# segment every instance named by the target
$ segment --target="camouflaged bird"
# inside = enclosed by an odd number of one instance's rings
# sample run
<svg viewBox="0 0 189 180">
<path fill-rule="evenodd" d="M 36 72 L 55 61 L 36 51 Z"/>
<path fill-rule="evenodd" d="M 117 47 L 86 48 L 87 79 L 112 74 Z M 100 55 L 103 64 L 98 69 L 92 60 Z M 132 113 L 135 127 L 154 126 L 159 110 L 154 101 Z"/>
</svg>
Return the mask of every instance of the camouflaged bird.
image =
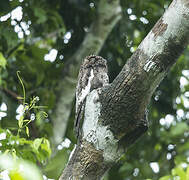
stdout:
<svg viewBox="0 0 189 180">
<path fill-rule="evenodd" d="M 106 60 L 99 56 L 93 55 L 92 55 L 85 58 L 81 66 L 78 77 L 78 83 L 76 89 L 76 111 L 74 129 L 77 137 L 78 139 L 81 134 L 81 129 L 84 113 L 86 98 L 87 96 L 92 90 L 100 88 L 106 85 L 108 85 L 109 81 L 108 75 L 108 71 L 107 64 Z"/>
</svg>

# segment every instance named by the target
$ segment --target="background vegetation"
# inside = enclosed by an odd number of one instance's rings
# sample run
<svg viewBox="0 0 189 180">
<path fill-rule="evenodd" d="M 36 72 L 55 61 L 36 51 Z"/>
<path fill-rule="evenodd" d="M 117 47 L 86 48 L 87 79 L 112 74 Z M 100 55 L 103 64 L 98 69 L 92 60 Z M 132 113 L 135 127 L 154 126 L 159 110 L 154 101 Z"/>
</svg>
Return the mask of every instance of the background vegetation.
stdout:
<svg viewBox="0 0 189 180">
<path fill-rule="evenodd" d="M 12 157 L 16 164 L 33 162 L 38 166 L 44 179 L 48 178 L 57 179 L 64 167 L 71 151 L 76 141 L 73 132 L 74 108 L 74 102 L 67 126 L 65 137 L 58 146 L 53 144 L 53 113 L 56 108 L 56 104 L 60 88 L 58 84 L 61 80 L 67 67 L 68 61 L 75 51 L 79 48 L 84 37 L 97 14 L 98 1 L 88 0 L 56 0 L 52 1 L 48 0 L 1 0 L 0 11 L 0 148 L 1 154 L 8 154 L 12 156 L 0 156 L 1 159 L 0 164 L 1 172 L 0 176 L 4 177 L 6 169 L 11 179 L 24 179 L 25 176 L 19 168 L 12 168 L 13 170 L 8 166 L 4 166 L 4 161 L 9 162 Z M 136 144 L 132 146 L 116 165 L 107 173 L 105 179 L 109 180 L 150 179 L 156 180 L 157 179 L 165 180 L 173 177 L 183 179 L 189 178 L 189 141 L 187 141 L 189 133 L 189 49 L 188 47 L 158 88 L 153 97 L 149 106 L 149 117 L 150 129 Z M 99 54 L 108 60 L 110 81 L 112 81 L 120 71 L 122 67 L 168 6 L 170 1 L 143 0 L 139 1 L 135 0 L 122 0 L 121 4 L 123 11 L 123 17 L 113 29 Z M 21 71 L 20 76 L 22 80 L 20 82 L 16 71 Z M 39 174 L 40 179 L 42 177 L 37 169 L 33 174 Z M 22 83 L 23 81 L 26 94 L 25 98 Z M 23 171 L 27 172 L 26 165 Z"/>
</svg>

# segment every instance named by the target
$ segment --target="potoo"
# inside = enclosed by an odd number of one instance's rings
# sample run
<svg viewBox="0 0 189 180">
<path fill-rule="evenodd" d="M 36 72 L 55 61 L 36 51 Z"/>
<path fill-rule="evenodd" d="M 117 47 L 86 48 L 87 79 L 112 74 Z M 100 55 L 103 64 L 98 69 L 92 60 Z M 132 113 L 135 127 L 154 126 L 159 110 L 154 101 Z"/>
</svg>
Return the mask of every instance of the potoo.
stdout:
<svg viewBox="0 0 189 180">
<path fill-rule="evenodd" d="M 78 77 L 78 83 L 76 89 L 76 109 L 75 122 L 74 127 L 77 138 L 81 135 L 81 128 L 84 114 L 86 98 L 87 96 L 92 90 L 100 88 L 106 85 L 108 85 L 109 81 L 108 75 L 108 71 L 107 64 L 106 60 L 99 56 L 93 55 L 92 55 L 85 58 L 81 66 Z"/>
</svg>

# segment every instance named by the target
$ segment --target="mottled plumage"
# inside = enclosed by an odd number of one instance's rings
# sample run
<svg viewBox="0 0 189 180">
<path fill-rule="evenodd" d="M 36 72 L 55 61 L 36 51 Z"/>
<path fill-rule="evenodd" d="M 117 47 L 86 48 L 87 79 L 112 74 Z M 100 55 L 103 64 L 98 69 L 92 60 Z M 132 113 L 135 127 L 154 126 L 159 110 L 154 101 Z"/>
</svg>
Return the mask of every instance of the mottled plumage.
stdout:
<svg viewBox="0 0 189 180">
<path fill-rule="evenodd" d="M 83 118 L 85 106 L 85 101 L 87 96 L 92 90 L 97 89 L 106 85 L 109 83 L 108 72 L 108 70 L 106 60 L 99 56 L 92 55 L 85 58 L 81 66 L 78 77 L 78 83 L 76 89 L 76 110 L 75 123 L 74 125 L 75 131 L 77 138 L 79 137 L 81 130 L 80 131 L 81 122 Z"/>
</svg>

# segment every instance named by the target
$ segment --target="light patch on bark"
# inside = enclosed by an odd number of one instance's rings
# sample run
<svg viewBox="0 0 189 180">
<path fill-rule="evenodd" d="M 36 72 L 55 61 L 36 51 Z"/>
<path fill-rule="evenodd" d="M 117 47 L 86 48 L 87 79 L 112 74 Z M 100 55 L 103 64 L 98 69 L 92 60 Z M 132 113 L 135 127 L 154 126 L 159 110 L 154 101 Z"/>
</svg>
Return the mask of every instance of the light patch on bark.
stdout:
<svg viewBox="0 0 189 180">
<path fill-rule="evenodd" d="M 155 34 L 151 31 L 146 37 L 140 45 L 139 48 L 140 49 L 150 58 L 156 54 L 161 54 L 159 53 L 163 52 L 163 48 L 164 48 L 163 44 L 162 44 L 164 40 L 163 38 L 159 36 L 155 39 L 154 35 Z"/>
<path fill-rule="evenodd" d="M 76 144 L 70 154 L 68 162 L 69 160 L 70 162 L 70 160 L 72 157 L 76 148 Z"/>
<path fill-rule="evenodd" d="M 156 67 L 156 63 L 152 61 L 147 61 L 147 62 L 144 67 L 144 69 L 147 73 L 148 72 L 155 67 Z"/>
<path fill-rule="evenodd" d="M 156 63 L 150 60 L 148 60 L 145 64 L 143 68 L 145 72 L 146 71 L 147 73 L 151 73 L 154 77 L 155 76 L 160 72 L 161 67 Z"/>
<path fill-rule="evenodd" d="M 118 6 L 115 10 L 116 13 L 118 14 L 122 12 L 121 6 Z"/>
<path fill-rule="evenodd" d="M 189 14 L 188 7 L 184 6 L 183 1 L 179 0 L 178 0 L 173 3 L 171 7 L 166 12 L 163 17 L 163 23 L 168 25 L 167 30 L 165 32 L 164 37 L 170 38 L 169 37 L 176 34 L 178 36 L 182 36 L 183 32 L 185 32 L 185 30 L 184 30 L 188 24 L 188 19 L 182 17 L 185 16 L 185 15 L 189 17 Z"/>
<path fill-rule="evenodd" d="M 179 44 L 183 36 L 183 34 L 189 27 L 188 23 L 189 13 L 188 9 L 183 3 L 183 1 L 179 0 L 175 1 L 173 1 L 173 2 L 165 13 L 163 17 L 158 22 L 151 31 L 146 37 L 140 45 L 139 48 L 146 55 L 147 55 L 149 60 L 145 63 L 143 69 L 147 72 L 153 72 L 153 75 L 156 75 L 160 69 L 159 65 L 156 66 L 155 62 L 153 62 L 150 60 L 154 58 L 153 57 L 157 56 L 165 52 L 165 48 L 166 48 L 170 39 L 171 39 L 175 40 L 173 41 Z"/>
<path fill-rule="evenodd" d="M 89 77 L 87 86 L 83 89 L 82 90 L 81 95 L 78 99 L 78 104 L 82 102 L 83 102 L 83 101 L 89 93 L 90 91 L 91 86 L 91 82 L 94 76 L 93 69 L 91 69 L 90 76 Z"/>
<path fill-rule="evenodd" d="M 114 136 L 112 132 L 108 129 L 108 126 L 102 126 L 99 122 L 101 106 L 100 102 L 98 101 L 99 97 L 98 92 L 101 89 L 96 89 L 98 90 L 94 90 L 88 95 L 86 103 L 85 114 L 83 126 L 83 138 L 90 143 L 94 145 L 94 146 L 97 150 L 101 150 L 103 151 L 103 155 L 105 162 L 113 162 L 117 161 L 120 157 L 122 153 L 118 148 L 118 140 L 114 138 Z"/>
<path fill-rule="evenodd" d="M 187 7 L 183 5 L 181 0 L 177 0 L 165 13 L 162 19 L 163 24 L 161 25 L 167 25 L 165 29 L 164 30 L 166 31 L 159 33 L 162 35 L 159 35 L 156 37 L 153 31 L 153 30 L 149 33 L 140 45 L 139 48 L 140 49 L 150 58 L 153 56 L 160 54 L 165 51 L 164 50 L 164 49 L 169 40 L 169 39 L 174 37 L 174 40 L 179 42 L 181 37 L 183 36 L 183 32 L 185 32 L 188 25 L 188 20 L 187 18 L 183 18 L 183 16 L 188 17 L 189 17 L 188 7 L 187 9 Z"/>
</svg>

